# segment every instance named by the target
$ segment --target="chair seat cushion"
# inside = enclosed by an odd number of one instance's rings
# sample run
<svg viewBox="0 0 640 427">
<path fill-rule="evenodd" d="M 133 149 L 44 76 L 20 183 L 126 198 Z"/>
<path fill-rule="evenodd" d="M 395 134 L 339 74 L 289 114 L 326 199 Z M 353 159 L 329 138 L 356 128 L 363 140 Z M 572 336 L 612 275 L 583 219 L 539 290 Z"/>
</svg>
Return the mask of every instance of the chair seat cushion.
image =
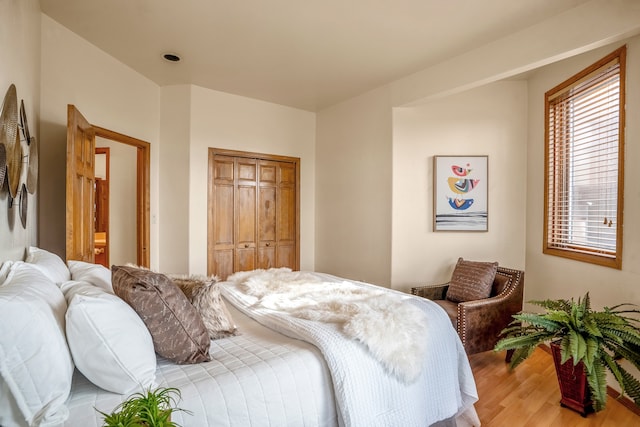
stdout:
<svg viewBox="0 0 640 427">
<path fill-rule="evenodd" d="M 458 314 L 457 309 L 457 303 L 447 300 L 434 300 L 434 302 L 441 306 L 445 311 L 449 317 L 454 327 L 457 328 L 457 318 Z"/>
<path fill-rule="evenodd" d="M 455 302 L 462 302 L 488 298 L 490 295 L 498 266 L 498 262 L 485 262 L 469 261 L 459 258 L 451 278 L 445 299 Z"/>
</svg>

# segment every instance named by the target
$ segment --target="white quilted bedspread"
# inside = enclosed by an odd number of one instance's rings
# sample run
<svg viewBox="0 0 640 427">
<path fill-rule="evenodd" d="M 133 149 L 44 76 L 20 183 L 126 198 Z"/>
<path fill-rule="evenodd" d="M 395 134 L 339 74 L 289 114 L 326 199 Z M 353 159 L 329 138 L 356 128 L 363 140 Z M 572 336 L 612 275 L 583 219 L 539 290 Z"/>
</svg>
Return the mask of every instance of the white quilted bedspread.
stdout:
<svg viewBox="0 0 640 427">
<path fill-rule="evenodd" d="M 313 345 L 284 336 L 255 322 L 229 306 L 230 311 L 242 335 L 212 341 L 211 348 L 212 361 L 193 365 L 177 365 L 163 359 L 158 358 L 157 381 L 160 385 L 180 388 L 182 396 L 179 406 L 190 411 L 191 415 L 179 412 L 172 415 L 172 420 L 183 427 L 266 426 L 338 426 L 330 375 L 319 350 Z M 99 389 L 76 371 L 71 395 L 67 402 L 70 415 L 64 427 L 87 427 L 102 426 L 102 417 L 95 411 L 94 407 L 108 413 L 126 397 Z"/>
<path fill-rule="evenodd" d="M 428 324 L 424 338 L 427 344 L 422 373 L 415 382 L 408 384 L 403 383 L 383 369 L 382 365 L 369 354 L 361 343 L 346 339 L 335 324 L 312 321 L 294 317 L 286 313 L 255 306 L 257 299 L 242 292 L 234 282 L 223 282 L 222 287 L 224 296 L 240 310 L 264 325 L 284 334 L 313 344 L 320 349 L 330 370 L 341 425 L 347 426 L 386 427 L 396 426 L 409 427 L 428 426 L 441 420 L 467 412 L 476 415 L 472 405 L 477 399 L 476 388 L 468 360 L 461 343 L 446 314 L 431 301 L 388 290 L 405 298 L 406 303 L 415 305 L 425 312 Z M 326 282 L 344 280 L 333 276 L 317 273 Z M 353 281 L 359 286 L 370 287 L 374 286 Z"/>
</svg>

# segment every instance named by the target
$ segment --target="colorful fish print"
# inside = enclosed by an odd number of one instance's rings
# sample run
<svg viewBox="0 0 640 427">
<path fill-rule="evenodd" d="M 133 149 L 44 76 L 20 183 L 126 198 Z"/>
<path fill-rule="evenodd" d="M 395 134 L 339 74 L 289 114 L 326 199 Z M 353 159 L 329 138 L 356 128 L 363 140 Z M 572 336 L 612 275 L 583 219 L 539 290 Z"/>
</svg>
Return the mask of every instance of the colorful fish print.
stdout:
<svg viewBox="0 0 640 427">
<path fill-rule="evenodd" d="M 461 166 L 453 165 L 452 164 L 451 168 L 453 172 L 456 176 L 466 176 L 473 170 L 469 168 L 470 164 L 466 164 L 466 168 Z"/>
<path fill-rule="evenodd" d="M 469 192 L 474 189 L 480 180 L 478 179 L 459 179 L 455 177 L 448 177 L 448 183 L 451 190 L 458 194 L 465 194 Z"/>
<path fill-rule="evenodd" d="M 465 210 L 469 208 L 473 203 L 475 199 L 462 199 L 447 197 L 449 203 L 452 208 L 456 210 Z"/>
</svg>

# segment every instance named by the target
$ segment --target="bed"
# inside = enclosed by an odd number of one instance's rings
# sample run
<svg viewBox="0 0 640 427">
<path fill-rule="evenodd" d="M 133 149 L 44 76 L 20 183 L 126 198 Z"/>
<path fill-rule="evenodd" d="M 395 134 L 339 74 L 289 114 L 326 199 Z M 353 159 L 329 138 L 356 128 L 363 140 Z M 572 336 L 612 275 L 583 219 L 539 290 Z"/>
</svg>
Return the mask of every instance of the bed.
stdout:
<svg viewBox="0 0 640 427">
<path fill-rule="evenodd" d="M 155 385 L 177 387 L 183 396 L 178 405 L 189 412 L 175 412 L 172 420 L 183 426 L 480 426 L 473 404 L 478 396 L 466 354 L 444 311 L 430 301 L 372 285 L 318 273 L 302 273 L 278 270 L 276 275 L 297 274 L 293 284 L 274 289 L 275 278 L 260 287 L 246 285 L 264 271 L 242 273 L 216 285 L 239 333 L 210 341 L 208 348 L 209 361 L 184 364 L 154 354 L 152 369 L 146 368 Z M 6 335 L 0 341 L 0 427 L 32 425 L 81 427 L 101 425 L 102 417 L 96 410 L 109 412 L 129 395 L 105 390 L 84 375 L 86 362 L 69 350 L 71 363 L 62 361 L 62 369 L 39 369 L 43 363 L 53 366 L 57 362 L 53 350 L 64 353 L 65 343 L 72 349 L 73 325 L 79 323 L 70 318 L 74 292 L 90 296 L 100 290 L 100 297 L 118 298 L 110 294 L 112 272 L 101 267 L 77 262 L 67 266 L 53 254 L 31 247 L 26 262 L 3 263 L 0 273 L 0 332 Z M 26 302 L 43 298 L 54 302 L 52 310 L 60 329 L 65 332 L 65 323 L 59 316 L 66 310 L 66 339 L 46 342 L 33 353 L 36 360 L 29 359 L 18 366 L 7 343 L 11 330 L 20 329 L 6 318 L 16 306 L 16 292 L 26 285 L 15 278 L 21 275 L 23 282 L 38 281 L 38 293 L 24 298 Z M 26 364 L 31 364 L 22 375 L 33 382 L 62 383 L 69 377 L 68 390 L 63 383 L 58 390 L 41 392 L 20 390 L 16 380 Z M 389 337 L 366 332 L 368 324 L 406 340 L 393 352 L 387 344 Z M 291 289 L 299 289 L 303 279 L 313 282 L 302 295 L 292 295 Z M 413 325 L 398 316 L 405 308 L 416 314 Z M 417 346 L 420 353 L 408 362 L 402 358 Z M 91 322 L 99 317 L 99 306 L 90 306 Z M 329 288 L 333 299 L 315 293 Z M 359 326 L 349 324 L 354 318 L 363 319 Z M 395 330 L 375 322 L 395 325 Z M 354 308 L 366 314 L 354 316 Z M 414 340 L 418 333 L 424 340 Z"/>
</svg>

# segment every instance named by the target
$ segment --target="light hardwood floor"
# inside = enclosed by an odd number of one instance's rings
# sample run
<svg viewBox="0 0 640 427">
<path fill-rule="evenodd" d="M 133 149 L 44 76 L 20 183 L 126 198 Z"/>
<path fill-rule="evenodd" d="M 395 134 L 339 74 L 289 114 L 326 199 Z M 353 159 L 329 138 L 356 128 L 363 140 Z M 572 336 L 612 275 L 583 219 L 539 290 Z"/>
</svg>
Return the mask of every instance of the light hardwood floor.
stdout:
<svg viewBox="0 0 640 427">
<path fill-rule="evenodd" d="M 585 418 L 572 410 L 559 406 L 560 393 L 552 358 L 550 354 L 541 349 L 537 349 L 532 356 L 511 372 L 504 360 L 504 352 L 496 353 L 491 351 L 470 356 L 470 361 L 479 394 L 479 400 L 475 405 L 483 427 L 596 427 L 623 427 L 640 426 L 640 417 L 614 399 L 609 396 L 605 410 L 589 415 Z"/>
</svg>

